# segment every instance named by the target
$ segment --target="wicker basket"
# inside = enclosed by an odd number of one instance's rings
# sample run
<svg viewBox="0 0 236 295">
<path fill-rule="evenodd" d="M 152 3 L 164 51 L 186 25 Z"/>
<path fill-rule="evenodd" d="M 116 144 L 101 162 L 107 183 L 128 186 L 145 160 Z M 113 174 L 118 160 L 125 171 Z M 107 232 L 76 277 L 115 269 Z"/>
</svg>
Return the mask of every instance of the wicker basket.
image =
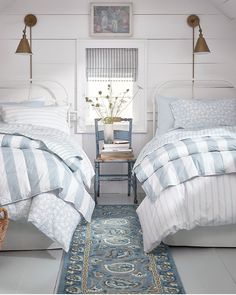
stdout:
<svg viewBox="0 0 236 295">
<path fill-rule="evenodd" d="M 2 245 L 7 229 L 9 221 L 8 216 L 7 210 L 3 208 L 0 208 L 0 251 L 2 246 Z M 1 219 L 1 214 L 4 217 L 2 218 Z"/>
</svg>

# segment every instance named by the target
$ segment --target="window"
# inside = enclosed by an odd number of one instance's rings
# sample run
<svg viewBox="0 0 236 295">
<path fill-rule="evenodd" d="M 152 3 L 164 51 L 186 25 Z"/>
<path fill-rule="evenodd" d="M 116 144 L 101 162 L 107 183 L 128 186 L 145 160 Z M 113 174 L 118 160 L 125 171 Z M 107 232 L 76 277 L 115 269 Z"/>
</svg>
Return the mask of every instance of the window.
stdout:
<svg viewBox="0 0 236 295">
<path fill-rule="evenodd" d="M 141 53 L 143 53 L 143 48 L 136 46 L 135 41 L 127 47 L 123 42 L 118 46 L 105 46 L 108 42 L 94 41 L 92 46 L 88 46 L 91 44 L 84 44 L 83 52 L 80 46 L 81 54 L 82 56 L 84 53 L 84 62 L 79 71 L 81 79 L 78 80 L 84 81 L 83 93 L 82 96 L 96 97 L 99 91 L 106 92 L 108 83 L 112 85 L 112 90 L 114 94 L 122 93 L 127 89 L 129 89 L 129 94 L 132 98 L 135 95 L 135 98 L 120 115 L 123 117 L 132 117 L 133 121 L 134 131 L 143 131 L 146 127 L 146 121 L 145 123 L 146 113 L 142 112 L 145 110 L 144 87 L 144 71 L 140 72 L 140 68 L 143 68 Z M 83 105 L 86 112 L 84 120 L 86 132 L 92 129 L 88 127 L 94 125 L 94 120 L 97 116 L 96 112 L 87 105 Z M 136 96 L 135 94 L 140 86 L 142 89 Z M 142 114 L 140 117 L 140 110 Z M 110 41 L 109 44 L 114 42 Z"/>
<path fill-rule="evenodd" d="M 104 81 L 102 80 L 98 82 L 99 81 L 88 81 L 87 86 L 87 94 L 85 94 L 89 97 L 96 97 L 100 90 L 104 93 L 108 93 L 109 92 L 106 92 L 109 83 L 112 87 L 112 92 L 115 96 L 121 94 L 127 89 L 129 89 L 129 96 L 133 98 L 134 92 L 134 83 L 130 81 L 125 81 L 125 79 L 122 83 L 120 80 L 111 79 L 108 81 Z M 133 99 L 130 104 L 128 104 L 119 116 L 124 117 L 133 117 Z M 91 108 L 90 111 L 90 115 L 88 118 L 88 122 L 92 124 L 93 124 L 95 118 L 99 117 L 98 116 L 96 112 L 96 111 Z"/>
</svg>

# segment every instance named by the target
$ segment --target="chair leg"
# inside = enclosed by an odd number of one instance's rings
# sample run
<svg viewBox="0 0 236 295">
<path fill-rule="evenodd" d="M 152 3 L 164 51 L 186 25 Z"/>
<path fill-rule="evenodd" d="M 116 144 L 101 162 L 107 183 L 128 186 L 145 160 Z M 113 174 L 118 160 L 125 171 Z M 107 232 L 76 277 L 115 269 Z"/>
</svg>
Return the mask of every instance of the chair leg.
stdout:
<svg viewBox="0 0 236 295">
<path fill-rule="evenodd" d="M 101 196 L 100 195 L 100 164 L 98 164 L 98 180 L 97 193 L 97 197 Z"/>
<path fill-rule="evenodd" d="M 95 171 L 94 186 L 94 194 L 95 204 L 97 204 L 97 198 L 99 195 L 99 163 L 95 162 Z"/>
<path fill-rule="evenodd" d="M 134 203 L 137 204 L 138 204 L 137 195 L 137 180 L 135 172 L 133 175 L 133 183 L 134 197 Z"/>
<path fill-rule="evenodd" d="M 129 197 L 131 193 L 131 189 L 132 175 L 132 163 L 128 162 L 128 195 Z"/>
<path fill-rule="evenodd" d="M 95 172 L 94 181 L 94 200 L 96 205 L 97 203 L 97 198 L 96 185 L 96 180 L 97 182 L 96 178 L 96 174 Z"/>
</svg>

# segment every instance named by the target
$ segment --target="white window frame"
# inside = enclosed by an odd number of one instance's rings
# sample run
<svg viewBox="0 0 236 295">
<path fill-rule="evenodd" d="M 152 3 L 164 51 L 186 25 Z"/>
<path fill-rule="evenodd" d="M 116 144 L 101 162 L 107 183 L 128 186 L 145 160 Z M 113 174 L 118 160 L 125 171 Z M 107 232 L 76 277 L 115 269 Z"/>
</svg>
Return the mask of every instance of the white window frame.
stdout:
<svg viewBox="0 0 236 295">
<path fill-rule="evenodd" d="M 77 127 L 77 131 L 80 133 L 94 133 L 94 125 L 86 125 L 84 116 L 86 112 L 85 111 L 87 107 L 85 100 L 87 80 L 86 82 L 86 48 L 138 48 L 138 78 L 135 83 L 142 87 L 141 93 L 138 99 L 142 99 L 137 102 L 137 100 L 134 100 L 134 108 L 135 116 L 133 122 L 133 133 L 147 133 L 147 110 L 146 87 L 146 42 L 143 40 L 125 40 L 121 39 L 117 40 L 94 40 L 77 40 L 77 50 L 78 78 L 77 76 L 78 93 L 77 110 L 79 119 Z"/>
</svg>

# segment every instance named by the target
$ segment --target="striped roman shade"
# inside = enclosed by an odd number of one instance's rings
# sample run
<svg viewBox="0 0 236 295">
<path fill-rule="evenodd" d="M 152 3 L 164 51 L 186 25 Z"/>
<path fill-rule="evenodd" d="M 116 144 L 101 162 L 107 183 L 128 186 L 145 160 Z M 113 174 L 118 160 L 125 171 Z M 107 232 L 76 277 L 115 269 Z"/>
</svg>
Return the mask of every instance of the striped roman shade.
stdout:
<svg viewBox="0 0 236 295">
<path fill-rule="evenodd" d="M 86 48 L 86 73 L 87 81 L 109 81 L 113 79 L 120 80 L 126 80 L 135 81 L 137 80 L 138 66 L 138 48 Z"/>
</svg>

